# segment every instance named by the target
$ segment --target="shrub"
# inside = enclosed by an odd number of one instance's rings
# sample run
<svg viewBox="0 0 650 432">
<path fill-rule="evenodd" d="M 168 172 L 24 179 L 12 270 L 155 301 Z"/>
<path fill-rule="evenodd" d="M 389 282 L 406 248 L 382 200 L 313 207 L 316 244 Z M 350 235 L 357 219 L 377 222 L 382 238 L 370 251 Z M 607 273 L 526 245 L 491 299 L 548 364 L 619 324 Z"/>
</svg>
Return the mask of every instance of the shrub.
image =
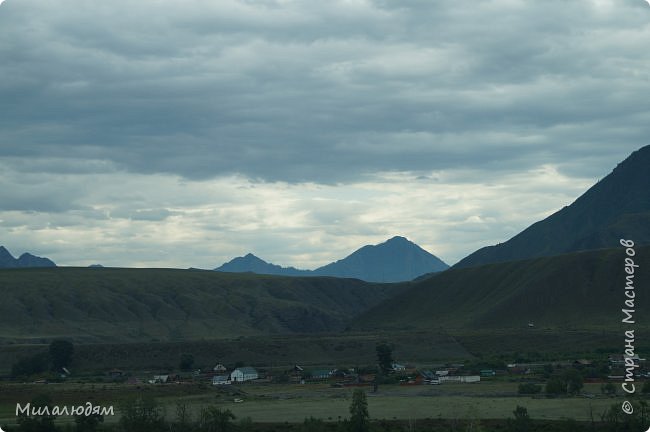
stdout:
<svg viewBox="0 0 650 432">
<path fill-rule="evenodd" d="M 566 394 L 567 390 L 565 382 L 561 378 L 557 377 L 552 377 L 547 381 L 546 386 L 546 393 L 550 395 L 557 395 Z"/>
<path fill-rule="evenodd" d="M 350 419 L 349 428 L 350 432 L 369 432 L 369 417 L 367 400 L 365 392 L 360 389 L 355 389 L 352 396 L 352 402 L 349 409 L 351 415 Z"/>
<path fill-rule="evenodd" d="M 184 371 L 186 371 L 191 370 L 193 365 L 194 365 L 194 356 L 191 354 L 186 353 L 181 355 L 181 359 L 180 361 L 179 368 Z"/>
<path fill-rule="evenodd" d="M 62 367 L 66 367 L 70 365 L 74 352 L 74 347 L 72 343 L 68 341 L 62 340 L 54 340 L 49 346 L 49 353 L 52 363 L 53 369 L 59 372 Z"/>
<path fill-rule="evenodd" d="M 164 430 L 165 424 L 162 408 L 153 397 L 144 396 L 134 399 L 125 401 L 120 408 L 122 416 L 120 423 L 121 429 L 125 432 L 158 432 Z"/>
</svg>

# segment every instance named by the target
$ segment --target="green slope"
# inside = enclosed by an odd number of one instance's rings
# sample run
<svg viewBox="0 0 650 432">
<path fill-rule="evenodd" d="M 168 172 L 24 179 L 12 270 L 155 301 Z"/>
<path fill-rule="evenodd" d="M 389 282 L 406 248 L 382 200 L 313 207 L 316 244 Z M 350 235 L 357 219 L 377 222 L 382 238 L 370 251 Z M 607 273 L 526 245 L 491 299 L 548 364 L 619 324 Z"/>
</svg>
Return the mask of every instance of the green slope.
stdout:
<svg viewBox="0 0 650 432">
<path fill-rule="evenodd" d="M 445 328 L 468 329 L 525 328 L 530 321 L 538 328 L 586 328 L 591 329 L 626 330 L 630 327 L 621 325 L 625 281 L 624 250 L 621 248 L 593 251 L 458 269 L 452 269 L 415 284 L 389 300 L 363 313 L 353 321 L 353 329 L 422 329 Z M 646 294 L 650 276 L 650 247 L 637 248 L 635 259 L 640 266 L 636 275 L 636 303 L 638 326 L 649 326 L 650 296 Z"/>
<path fill-rule="evenodd" d="M 234 337 L 241 335 L 329 331 L 340 330 L 351 317 L 389 297 L 400 286 L 371 284 L 356 280 L 319 277 L 295 278 L 246 274 L 230 274 L 195 270 L 84 268 L 54 268 L 50 269 L 0 269 L 0 288 L 3 296 L 0 305 L 0 329 L 3 341 L 35 341 L 55 337 L 69 337 L 79 341 L 100 341 L 175 340 Z"/>
</svg>

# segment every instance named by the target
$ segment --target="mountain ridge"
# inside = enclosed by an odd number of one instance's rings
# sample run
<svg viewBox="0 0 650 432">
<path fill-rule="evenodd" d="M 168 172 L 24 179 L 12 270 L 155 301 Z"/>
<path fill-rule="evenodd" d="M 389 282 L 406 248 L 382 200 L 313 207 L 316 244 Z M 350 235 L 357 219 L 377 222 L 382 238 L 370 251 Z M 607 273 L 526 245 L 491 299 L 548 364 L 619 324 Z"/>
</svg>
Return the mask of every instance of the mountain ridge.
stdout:
<svg viewBox="0 0 650 432">
<path fill-rule="evenodd" d="M 403 282 L 411 280 L 423 274 L 446 270 L 449 266 L 437 257 L 406 238 L 401 236 L 394 236 L 386 241 L 375 245 L 365 245 L 344 258 L 312 270 L 303 270 L 292 267 L 283 267 L 269 263 L 250 253 L 242 257 L 238 257 L 213 270 L 224 272 L 250 272 L 258 274 L 265 274 L 289 276 L 327 276 L 343 278 L 353 278 L 363 280 L 367 282 Z"/>
<path fill-rule="evenodd" d="M 15 258 L 4 246 L 0 246 L 0 268 L 17 268 L 40 267 L 56 267 L 56 264 L 50 259 L 43 257 L 39 257 L 26 252 L 26 253 L 21 254 L 19 258 Z"/>
<path fill-rule="evenodd" d="M 249 253 L 242 257 L 237 257 L 215 269 L 215 271 L 225 272 L 244 273 L 248 272 L 258 274 L 292 276 L 306 276 L 312 273 L 308 270 L 300 270 L 293 267 L 284 267 L 267 262 L 251 253 Z"/>
</svg>

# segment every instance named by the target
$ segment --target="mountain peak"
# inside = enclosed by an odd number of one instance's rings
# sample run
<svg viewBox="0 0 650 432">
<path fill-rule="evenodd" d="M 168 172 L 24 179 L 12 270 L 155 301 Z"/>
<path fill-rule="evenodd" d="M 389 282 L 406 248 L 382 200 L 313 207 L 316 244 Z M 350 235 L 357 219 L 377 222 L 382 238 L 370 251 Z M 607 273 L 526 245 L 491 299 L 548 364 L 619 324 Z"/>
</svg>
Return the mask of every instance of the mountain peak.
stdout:
<svg viewBox="0 0 650 432">
<path fill-rule="evenodd" d="M 11 254 L 4 246 L 0 246 L 0 268 L 8 267 L 12 267 L 13 266 L 9 264 L 13 264 L 16 260 Z"/>
<path fill-rule="evenodd" d="M 408 281 L 424 274 L 442 271 L 450 267 L 445 263 L 416 244 L 401 236 L 395 236 L 384 242 L 376 245 L 364 246 L 343 259 L 314 270 L 314 274 L 339 277 L 356 278 L 371 282 L 393 282 Z"/>
<path fill-rule="evenodd" d="M 260 274 L 297 276 L 302 275 L 307 275 L 309 271 L 298 270 L 292 267 L 285 268 L 278 265 L 272 264 L 267 262 L 251 253 L 247 253 L 244 257 L 237 257 L 215 269 L 215 271 L 240 273 L 249 272 Z"/>
</svg>

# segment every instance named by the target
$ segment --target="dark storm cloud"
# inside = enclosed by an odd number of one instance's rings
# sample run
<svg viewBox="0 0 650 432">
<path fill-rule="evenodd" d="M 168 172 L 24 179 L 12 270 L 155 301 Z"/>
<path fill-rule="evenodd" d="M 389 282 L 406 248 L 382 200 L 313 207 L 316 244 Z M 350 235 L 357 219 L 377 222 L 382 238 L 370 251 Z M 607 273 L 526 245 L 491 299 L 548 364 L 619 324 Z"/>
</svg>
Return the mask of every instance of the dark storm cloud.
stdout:
<svg viewBox="0 0 650 432">
<path fill-rule="evenodd" d="M 487 168 L 490 172 L 519 170 L 545 163 L 557 163 L 570 174 L 596 175 L 646 142 L 649 130 L 645 119 L 650 111 L 647 50 L 649 10 L 643 1 L 522 2 L 516 1 L 464 2 L 200 2 L 97 2 L 9 0 L 0 8 L 0 110 L 0 156 L 20 158 L 71 158 L 66 169 L 79 170 L 90 160 L 137 173 L 174 173 L 192 180 L 239 173 L 254 179 L 335 183 L 353 181 L 380 171 L 427 171 L 452 168 Z M 591 164 L 570 163 L 589 155 Z"/>
</svg>

